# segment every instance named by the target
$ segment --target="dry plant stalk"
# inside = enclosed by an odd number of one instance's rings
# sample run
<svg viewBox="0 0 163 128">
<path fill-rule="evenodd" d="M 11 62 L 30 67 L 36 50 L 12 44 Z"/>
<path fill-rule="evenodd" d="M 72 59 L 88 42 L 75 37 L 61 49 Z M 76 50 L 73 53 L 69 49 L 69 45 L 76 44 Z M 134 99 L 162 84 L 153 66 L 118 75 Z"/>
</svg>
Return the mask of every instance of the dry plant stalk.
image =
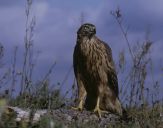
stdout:
<svg viewBox="0 0 163 128">
<path fill-rule="evenodd" d="M 33 61 L 33 44 L 34 28 L 36 23 L 35 21 L 35 17 L 32 17 L 32 19 L 30 19 L 30 15 L 32 4 L 33 1 L 31 0 L 27 0 L 26 15 L 26 26 L 24 42 L 25 47 L 24 58 L 22 71 L 21 76 L 21 89 L 20 94 L 22 95 L 25 91 L 25 89 L 29 87 L 32 83 L 31 84 L 32 80 L 30 79 L 32 79 L 33 67 L 34 66 Z"/>
<path fill-rule="evenodd" d="M 126 77 L 120 90 L 122 98 L 122 100 L 126 105 L 127 103 L 130 107 L 134 106 L 138 106 L 142 104 L 146 104 L 147 101 L 145 99 L 145 89 L 146 91 L 145 83 L 147 79 L 148 66 L 149 66 L 151 59 L 149 55 L 151 46 L 152 46 L 152 41 L 151 41 L 147 39 L 143 42 L 145 43 L 136 43 L 136 45 L 132 46 L 130 45 L 132 44 L 134 44 L 129 41 L 128 36 L 128 30 L 129 29 L 125 30 L 122 24 L 122 16 L 121 11 L 119 8 L 116 11 L 112 11 L 111 14 L 116 20 L 124 37 L 128 47 L 129 53 L 131 57 L 132 62 L 129 62 L 131 66 L 130 69 L 126 69 L 128 72 Z M 122 68 L 127 63 L 123 63 L 126 62 L 124 55 L 124 54 L 120 53 L 121 56 L 118 58 L 120 58 L 119 63 L 119 70 L 122 70 Z M 134 50 L 131 48 L 134 47 Z M 121 72 L 123 73 L 125 72 L 123 71 Z M 122 75 L 126 76 L 124 74 Z M 123 69 L 124 70 L 124 67 Z"/>
</svg>

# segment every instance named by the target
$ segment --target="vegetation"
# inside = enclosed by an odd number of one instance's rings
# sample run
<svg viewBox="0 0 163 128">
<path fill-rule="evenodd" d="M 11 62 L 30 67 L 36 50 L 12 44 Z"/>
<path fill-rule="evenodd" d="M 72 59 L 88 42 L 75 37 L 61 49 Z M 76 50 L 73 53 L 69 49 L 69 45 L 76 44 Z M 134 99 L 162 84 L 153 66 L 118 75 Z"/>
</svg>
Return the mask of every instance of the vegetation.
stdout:
<svg viewBox="0 0 163 128">
<path fill-rule="evenodd" d="M 147 37 L 142 44 L 142 42 L 135 43 L 136 45 L 132 46 L 128 38 L 128 32 L 124 29 L 122 21 L 122 15 L 120 9 L 115 10 L 117 11 L 110 12 L 117 22 L 123 35 L 128 47 L 128 51 L 124 51 L 120 52 L 119 57 L 119 61 L 117 64 L 117 70 L 119 77 L 123 78 L 120 84 L 120 98 L 130 118 L 130 120 L 126 121 L 120 121 L 114 124 L 108 124 L 107 128 L 161 128 L 163 125 L 163 104 L 159 96 L 159 89 L 161 85 L 158 80 L 153 80 L 150 86 L 146 86 L 147 79 L 153 75 L 152 72 L 153 68 L 151 55 L 152 53 L 150 50 L 153 44 L 154 43 Z M 35 26 L 36 25 L 35 18 L 30 18 L 30 13 L 32 4 L 32 0 L 27 0 L 26 15 L 26 24 L 24 46 L 24 57 L 22 64 L 22 70 L 18 73 L 16 67 L 17 55 L 18 47 L 15 47 L 12 67 L 5 71 L 0 69 L 0 88 L 4 85 L 8 85 L 9 82 L 11 82 L 11 86 L 7 89 L 1 90 L 0 109 L 0 127 L 3 128 L 28 128 L 26 127 L 35 128 L 60 128 L 64 127 L 62 122 L 56 122 L 50 114 L 42 117 L 40 121 L 34 124 L 28 122 L 22 122 L 18 124 L 14 121 L 15 115 L 13 114 L 7 115 L 1 114 L 5 111 L 4 109 L 7 104 L 14 106 L 18 106 L 22 108 L 39 109 L 55 109 L 59 108 L 64 105 L 66 101 L 65 97 L 67 93 L 63 97 L 60 93 L 60 89 L 50 89 L 50 77 L 56 64 L 57 63 L 52 64 L 45 76 L 42 80 L 38 81 L 33 81 L 33 72 L 36 65 L 36 61 L 34 58 L 33 44 L 34 42 L 33 38 Z M 78 124 L 78 122 L 72 123 L 69 127 L 76 128 L 74 127 L 85 128 L 85 127 L 94 128 L 99 127 L 97 122 L 93 121 L 89 121 L 88 123 L 84 124 Z M 2 43 L 0 46 L 0 68 L 3 69 L 4 65 L 3 63 L 4 49 Z M 20 87 L 21 89 L 19 95 L 15 97 L 13 94 L 18 83 L 20 83 Z M 128 62 L 125 55 L 126 52 L 130 54 L 131 61 Z M 74 83 L 71 91 L 76 92 L 76 88 Z M 76 94 L 74 93 L 72 99 L 69 101 L 73 101 Z"/>
</svg>

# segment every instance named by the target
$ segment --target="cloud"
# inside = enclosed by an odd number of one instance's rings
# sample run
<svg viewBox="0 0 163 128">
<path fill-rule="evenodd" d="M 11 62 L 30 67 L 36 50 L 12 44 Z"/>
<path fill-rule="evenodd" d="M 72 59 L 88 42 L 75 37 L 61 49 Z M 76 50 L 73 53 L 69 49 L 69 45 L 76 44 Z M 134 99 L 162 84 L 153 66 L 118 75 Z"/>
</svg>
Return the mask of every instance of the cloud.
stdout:
<svg viewBox="0 0 163 128">
<path fill-rule="evenodd" d="M 1 0 L 0 2 L 0 6 L 1 8 L 4 7 L 19 6 L 21 5 L 25 2 L 24 1 L 20 0 L 15 1 L 7 0 Z"/>
<path fill-rule="evenodd" d="M 8 8 L 0 8 L 0 18 L 1 16 L 0 23 L 0 31 L 1 29 L 0 36 L 0 41 L 5 45 L 10 46 L 14 46 L 12 45 L 19 44 L 17 45 L 21 44 L 24 39 L 23 40 L 24 34 L 25 27 L 24 29 L 25 23 L 25 18 L 24 11 L 23 7 L 12 7 Z"/>
<path fill-rule="evenodd" d="M 35 14 L 32 15 L 36 16 L 37 22 L 37 24 L 41 23 L 44 19 L 47 14 L 47 13 L 49 9 L 49 4 L 46 2 L 35 2 L 33 6 L 33 10 L 31 11 Z"/>
</svg>

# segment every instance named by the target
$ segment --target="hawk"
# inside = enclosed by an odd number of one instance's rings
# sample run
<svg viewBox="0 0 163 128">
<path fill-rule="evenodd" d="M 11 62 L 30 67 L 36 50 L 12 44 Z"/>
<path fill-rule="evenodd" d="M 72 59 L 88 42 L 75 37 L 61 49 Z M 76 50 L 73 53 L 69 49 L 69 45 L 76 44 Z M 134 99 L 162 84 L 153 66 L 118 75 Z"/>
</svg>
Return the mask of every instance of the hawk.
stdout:
<svg viewBox="0 0 163 128">
<path fill-rule="evenodd" d="M 93 109 L 95 111 L 94 112 L 98 113 L 99 117 L 101 117 L 101 114 L 106 112 L 110 112 L 122 115 L 122 107 L 118 97 L 118 81 L 112 56 L 112 52 L 110 47 L 104 42 L 99 39 L 96 35 L 96 29 L 95 25 L 88 23 L 84 23 L 86 24 L 81 25 L 77 32 L 77 40 L 73 55 L 73 61 L 74 73 L 77 81 L 78 91 L 78 99 L 79 105 L 75 108 L 73 109 L 83 110 L 84 107 L 89 110 Z"/>
</svg>

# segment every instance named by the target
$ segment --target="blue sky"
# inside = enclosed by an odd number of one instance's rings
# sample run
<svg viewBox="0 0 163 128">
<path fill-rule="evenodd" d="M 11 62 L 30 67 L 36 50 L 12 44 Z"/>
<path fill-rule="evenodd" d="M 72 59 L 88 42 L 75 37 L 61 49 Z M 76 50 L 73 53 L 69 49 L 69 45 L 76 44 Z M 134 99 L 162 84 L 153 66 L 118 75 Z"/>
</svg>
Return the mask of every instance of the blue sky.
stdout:
<svg viewBox="0 0 163 128">
<path fill-rule="evenodd" d="M 160 71 L 159 67 L 161 66 L 163 43 L 162 44 L 163 38 L 162 34 L 163 32 L 163 0 L 106 0 L 101 1 L 97 0 L 35 0 L 33 4 L 32 15 L 36 17 L 36 26 L 35 31 L 34 42 L 35 50 L 41 51 L 41 55 L 38 59 L 38 64 L 35 73 L 36 78 L 41 79 L 47 70 L 50 65 L 56 60 L 57 64 L 54 70 L 53 80 L 52 83 L 62 82 L 65 76 L 69 69 L 72 65 L 72 59 L 73 49 L 75 45 L 76 41 L 76 32 L 80 25 L 81 12 L 83 13 L 85 22 L 90 22 L 96 25 L 97 29 L 97 36 L 110 45 L 112 49 L 115 62 L 117 62 L 118 55 L 119 51 L 123 50 L 128 51 L 126 43 L 118 26 L 114 18 L 110 15 L 110 11 L 114 10 L 118 7 L 122 10 L 123 16 L 123 23 L 125 28 L 129 27 L 129 31 L 128 33 L 129 39 L 132 45 L 139 41 L 143 41 L 147 29 L 150 29 L 150 38 L 154 43 L 152 49 L 152 56 L 154 59 L 154 67 L 156 78 L 160 80 Z M 12 59 L 14 45 L 19 47 L 19 55 L 21 59 L 22 53 L 23 43 L 25 32 L 25 0 L 0 0 L 0 42 L 4 45 L 5 49 L 5 63 L 10 64 Z M 72 83 L 73 79 L 73 72 L 72 70 L 65 87 L 66 89 L 70 87 Z"/>
</svg>

